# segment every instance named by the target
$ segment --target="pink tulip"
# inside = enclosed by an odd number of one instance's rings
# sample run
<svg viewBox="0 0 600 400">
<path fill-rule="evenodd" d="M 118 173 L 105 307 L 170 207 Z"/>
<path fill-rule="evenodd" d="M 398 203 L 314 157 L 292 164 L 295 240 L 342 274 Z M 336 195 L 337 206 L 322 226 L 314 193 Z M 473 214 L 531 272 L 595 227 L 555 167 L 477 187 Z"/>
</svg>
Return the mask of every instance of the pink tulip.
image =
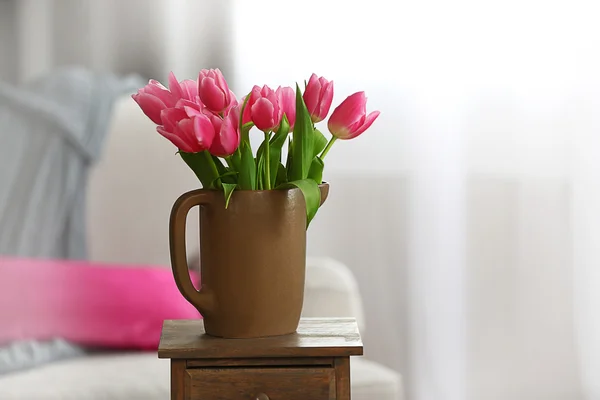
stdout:
<svg viewBox="0 0 600 400">
<path fill-rule="evenodd" d="M 284 114 L 285 114 L 288 120 L 290 127 L 290 131 L 294 127 L 296 115 L 296 98 L 294 89 L 290 87 L 279 87 L 276 91 L 280 105 Z"/>
<path fill-rule="evenodd" d="M 239 121 L 240 115 L 240 107 L 236 106 L 230 110 L 220 124 L 220 129 L 216 133 L 214 140 L 210 149 L 211 154 L 221 157 L 226 157 L 234 153 L 240 143 Z"/>
<path fill-rule="evenodd" d="M 266 84 L 261 88 L 255 85 L 253 88 L 244 111 L 243 120 L 244 124 L 250 121 L 254 123 L 256 127 L 263 131 L 270 131 L 279 125 L 282 117 L 283 109 L 280 107 L 278 95 L 270 88 Z"/>
<path fill-rule="evenodd" d="M 167 108 L 174 107 L 177 100 L 175 98 L 172 93 L 159 82 L 155 80 L 150 80 L 148 84 L 144 88 L 139 89 L 137 93 L 132 95 L 132 97 L 138 104 L 146 116 L 147 116 L 155 123 L 160 125 L 162 123 L 160 117 L 161 111 Z"/>
<path fill-rule="evenodd" d="M 196 81 L 190 80 L 185 80 L 179 83 L 172 71 L 169 75 L 169 90 L 156 80 L 150 80 L 146 86 L 138 90 L 132 97 L 138 104 L 142 110 L 152 121 L 158 125 L 162 124 L 160 117 L 162 110 L 175 107 L 178 102 L 182 100 L 199 105 L 200 103 L 198 97 Z"/>
<path fill-rule="evenodd" d="M 179 108 L 184 110 L 188 116 L 189 117 L 196 116 L 194 115 L 201 114 L 206 109 L 201 103 L 197 103 L 183 99 L 181 99 L 176 103 L 175 108 Z"/>
<path fill-rule="evenodd" d="M 229 89 L 228 85 L 219 69 L 204 70 L 200 72 L 198 79 L 198 92 L 200 99 L 208 109 L 216 113 L 221 113 L 230 105 L 235 98 Z"/>
<path fill-rule="evenodd" d="M 222 118 L 218 115 L 212 112 L 205 108 L 202 112 L 205 116 L 207 116 L 213 125 L 214 130 L 216 135 L 217 134 L 218 134 L 221 129 L 222 124 L 223 122 L 223 118 Z"/>
<path fill-rule="evenodd" d="M 183 108 L 189 118 L 200 115 L 203 115 L 209 118 L 214 127 L 215 132 L 219 132 L 222 122 L 222 118 L 217 114 L 211 111 L 205 107 L 201 104 L 194 104 L 188 101 L 180 100 L 175 107 L 179 108 Z"/>
<path fill-rule="evenodd" d="M 172 70 L 169 74 L 168 78 L 169 90 L 177 100 L 183 98 L 183 91 L 180 84 L 176 78 Z"/>
<path fill-rule="evenodd" d="M 182 98 L 188 100 L 197 104 L 201 104 L 198 95 L 198 86 L 196 80 L 188 80 L 181 81 L 180 86 L 181 90 Z"/>
<path fill-rule="evenodd" d="M 214 140 L 215 132 L 214 127 L 210 119 L 202 113 L 189 117 L 184 109 L 180 108 L 166 108 L 161 113 L 162 125 L 157 127 L 157 131 L 163 136 L 169 140 L 182 151 L 190 153 L 194 153 L 203 151 L 209 148 Z"/>
<path fill-rule="evenodd" d="M 334 91 L 333 85 L 333 81 L 328 81 L 323 77 L 317 77 L 317 75 L 313 73 L 310 78 L 303 95 L 304 100 L 312 120 L 315 123 L 322 121 L 327 115 L 330 109 L 332 103 Z"/>
<path fill-rule="evenodd" d="M 179 82 L 176 78 L 173 72 L 170 72 L 168 79 L 169 85 L 169 89 L 172 94 L 176 100 L 183 99 L 188 100 L 192 102 L 198 102 L 198 86 L 196 81 L 192 80 L 186 80 Z"/>
<path fill-rule="evenodd" d="M 351 139 L 359 135 L 371 126 L 380 113 L 379 111 L 374 111 L 366 116 L 366 105 L 367 99 L 364 92 L 357 92 L 346 98 L 333 112 L 328 122 L 328 128 L 332 135 L 339 139 Z"/>
</svg>

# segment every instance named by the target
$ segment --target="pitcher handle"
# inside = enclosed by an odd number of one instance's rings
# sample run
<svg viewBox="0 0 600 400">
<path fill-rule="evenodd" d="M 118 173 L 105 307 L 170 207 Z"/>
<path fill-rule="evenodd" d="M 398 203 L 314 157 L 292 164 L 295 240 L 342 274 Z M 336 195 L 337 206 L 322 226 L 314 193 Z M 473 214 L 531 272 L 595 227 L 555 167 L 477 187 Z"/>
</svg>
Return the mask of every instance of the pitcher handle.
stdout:
<svg viewBox="0 0 600 400">
<path fill-rule="evenodd" d="M 200 189 L 185 193 L 176 200 L 171 211 L 169 229 L 169 237 L 171 264 L 175 281 L 178 288 L 185 299 L 197 308 L 202 315 L 210 314 L 213 308 L 212 295 L 202 289 L 199 291 L 195 289 L 191 280 L 187 261 L 186 238 L 186 220 L 190 209 L 195 206 L 210 206 L 213 202 L 214 198 L 213 193 Z"/>
</svg>

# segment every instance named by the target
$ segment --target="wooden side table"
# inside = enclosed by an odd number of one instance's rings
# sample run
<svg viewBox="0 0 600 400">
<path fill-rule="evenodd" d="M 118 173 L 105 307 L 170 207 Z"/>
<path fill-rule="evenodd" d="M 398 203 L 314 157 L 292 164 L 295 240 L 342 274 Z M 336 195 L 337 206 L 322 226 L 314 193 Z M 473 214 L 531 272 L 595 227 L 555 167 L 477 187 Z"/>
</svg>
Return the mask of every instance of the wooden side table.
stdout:
<svg viewBox="0 0 600 400">
<path fill-rule="evenodd" d="M 281 336 L 252 339 L 225 339 L 204 335 L 202 320 L 168 320 L 164 322 L 158 353 L 159 358 L 171 358 L 171 400 L 350 400 L 350 368 L 349 357 L 363 354 L 362 341 L 354 318 L 310 318 L 301 320 L 297 333 Z"/>
</svg>

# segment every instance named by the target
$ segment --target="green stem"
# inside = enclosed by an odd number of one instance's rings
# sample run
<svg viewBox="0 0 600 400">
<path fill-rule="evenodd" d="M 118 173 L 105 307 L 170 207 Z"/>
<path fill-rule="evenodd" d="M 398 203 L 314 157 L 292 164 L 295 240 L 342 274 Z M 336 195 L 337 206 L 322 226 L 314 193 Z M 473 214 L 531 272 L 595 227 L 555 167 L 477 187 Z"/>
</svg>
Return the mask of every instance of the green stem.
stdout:
<svg viewBox="0 0 600 400">
<path fill-rule="evenodd" d="M 216 179 L 217 178 L 219 177 L 219 173 L 216 165 L 208 150 L 204 150 L 206 151 L 202 151 L 203 156 L 206 158 L 207 164 L 211 170 L 211 172 L 213 175 L 216 180 L 215 182 L 217 188 L 221 188 L 221 179 Z"/>
<path fill-rule="evenodd" d="M 265 185 L 267 190 L 271 190 L 270 171 L 270 136 L 269 132 L 265 132 L 265 142 L 264 140 L 265 148 L 265 175 L 266 185 Z"/>
<path fill-rule="evenodd" d="M 320 156 L 321 160 L 323 160 L 336 140 L 337 140 L 337 137 L 333 136 L 330 140 L 327 145 L 323 151 Z"/>
</svg>

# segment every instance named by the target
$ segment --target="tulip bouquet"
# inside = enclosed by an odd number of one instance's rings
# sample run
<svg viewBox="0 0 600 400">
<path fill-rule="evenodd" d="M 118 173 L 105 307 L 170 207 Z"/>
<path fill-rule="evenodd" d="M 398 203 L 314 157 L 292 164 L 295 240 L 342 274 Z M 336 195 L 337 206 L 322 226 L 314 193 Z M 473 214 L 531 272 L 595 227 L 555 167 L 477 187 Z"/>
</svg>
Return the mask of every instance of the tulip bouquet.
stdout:
<svg viewBox="0 0 600 400">
<path fill-rule="evenodd" d="M 314 126 L 328 115 L 333 99 L 333 82 L 312 74 L 303 91 L 298 87 L 279 87 L 275 90 L 265 86 L 254 86 L 251 92 L 240 100 L 233 94 L 220 70 L 201 70 L 198 80 L 178 81 L 172 72 L 169 76 L 167 88 L 154 79 L 132 96 L 142 110 L 157 126 L 158 133 L 168 139 L 179 149 L 178 153 L 202 183 L 203 188 L 224 191 L 226 208 L 234 190 L 266 190 L 296 187 L 302 191 L 307 208 L 307 224 L 315 216 L 320 203 L 320 192 L 318 186 L 322 180 L 325 157 L 337 139 L 346 140 L 356 137 L 365 131 L 379 115 L 378 111 L 366 113 L 366 98 L 364 92 L 357 92 L 346 98 L 333 112 L 327 124 L 331 136 L 329 140 Z M 251 148 L 250 132 L 254 127 L 263 132 L 264 139 L 256 151 Z M 282 161 L 282 151 L 287 141 L 287 157 Z"/>
</svg>

